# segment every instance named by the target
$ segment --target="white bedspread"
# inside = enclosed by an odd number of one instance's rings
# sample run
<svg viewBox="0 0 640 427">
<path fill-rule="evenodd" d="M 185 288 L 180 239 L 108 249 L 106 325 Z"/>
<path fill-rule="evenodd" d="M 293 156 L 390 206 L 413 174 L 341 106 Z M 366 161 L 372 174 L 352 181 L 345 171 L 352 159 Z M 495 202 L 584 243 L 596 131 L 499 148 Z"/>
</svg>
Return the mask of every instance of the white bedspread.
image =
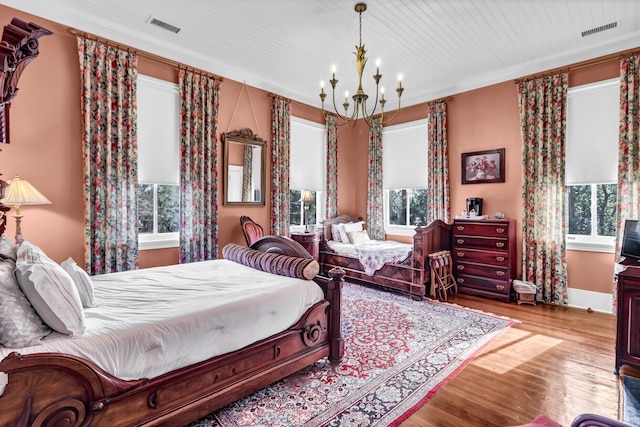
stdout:
<svg viewBox="0 0 640 427">
<path fill-rule="evenodd" d="M 55 333 L 45 338 L 40 345 L 18 349 L 0 347 L 0 360 L 14 350 L 24 354 L 49 351 L 73 354 L 92 361 L 114 376 L 124 379 L 150 378 L 222 354 L 236 350 L 286 329 L 294 324 L 309 307 L 325 298 L 321 289 L 315 282 L 265 273 L 225 259 L 108 274 L 93 277 L 97 307 L 85 309 L 87 328 L 82 336 L 74 338 Z"/>
<path fill-rule="evenodd" d="M 395 263 L 400 262 L 406 259 L 412 249 L 412 245 L 393 241 L 370 240 L 370 241 L 354 244 L 332 241 L 326 242 L 330 248 L 340 255 L 347 256 L 357 257 L 363 266 L 367 275 L 372 275 L 386 263 Z"/>
</svg>

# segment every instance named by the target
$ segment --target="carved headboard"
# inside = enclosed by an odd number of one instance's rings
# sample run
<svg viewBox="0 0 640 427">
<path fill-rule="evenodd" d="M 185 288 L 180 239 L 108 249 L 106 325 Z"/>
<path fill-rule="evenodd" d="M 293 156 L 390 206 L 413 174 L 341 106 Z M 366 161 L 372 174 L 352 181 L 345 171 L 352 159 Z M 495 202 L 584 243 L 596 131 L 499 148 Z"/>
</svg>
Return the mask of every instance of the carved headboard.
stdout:
<svg viewBox="0 0 640 427">
<path fill-rule="evenodd" d="M 18 81 L 24 69 L 38 54 L 38 38 L 45 35 L 52 35 L 52 32 L 32 23 L 27 23 L 17 18 L 13 18 L 10 24 L 5 26 L 0 43 L 0 143 L 10 143 L 9 108 L 18 91 Z M 0 236 L 4 233 L 6 225 L 6 214 L 11 208 L 0 203 Z M 7 183 L 0 179 L 0 199 L 4 198 Z"/>
</svg>

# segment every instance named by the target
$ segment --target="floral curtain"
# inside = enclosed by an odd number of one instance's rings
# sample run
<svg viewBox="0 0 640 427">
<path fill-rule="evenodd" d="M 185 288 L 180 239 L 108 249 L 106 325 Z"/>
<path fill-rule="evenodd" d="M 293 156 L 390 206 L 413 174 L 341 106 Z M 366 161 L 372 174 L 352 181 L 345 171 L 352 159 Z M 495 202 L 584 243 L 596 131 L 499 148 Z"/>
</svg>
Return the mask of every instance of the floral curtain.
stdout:
<svg viewBox="0 0 640 427">
<path fill-rule="evenodd" d="M 618 167 L 616 240 L 615 251 L 615 261 L 619 262 L 625 219 L 638 219 L 640 214 L 640 56 L 635 56 L 622 59 L 620 63 L 620 111 Z M 614 297 L 614 313 L 617 308 L 617 285 L 614 277 L 613 293 Z"/>
<path fill-rule="evenodd" d="M 448 161 L 447 124 L 447 107 L 445 101 L 432 104 L 428 108 L 428 191 L 428 199 L 430 202 L 428 212 L 428 218 L 427 222 L 430 223 L 435 219 L 439 219 L 445 222 L 450 222 L 450 195 Z"/>
<path fill-rule="evenodd" d="M 242 201 L 247 202 L 253 200 L 252 189 L 252 184 L 253 148 L 254 146 L 249 144 L 245 144 L 243 152 L 243 166 L 242 189 Z"/>
<path fill-rule="evenodd" d="M 137 77 L 137 55 L 99 42 L 78 37 L 77 42 L 81 79 L 82 141 L 85 201 L 85 266 L 90 275 L 136 269 L 138 265 L 137 189 L 138 185 L 137 154 L 136 103 Z"/>
<path fill-rule="evenodd" d="M 369 160 L 368 169 L 368 187 L 367 210 L 367 229 L 371 238 L 377 240 L 384 240 L 385 236 L 384 228 L 383 205 L 383 170 L 382 125 L 379 119 L 373 119 L 370 124 L 369 141 L 369 151 L 368 156 Z"/>
<path fill-rule="evenodd" d="M 568 79 L 566 73 L 522 82 L 518 86 L 521 126 L 523 175 L 522 190 L 523 207 L 522 226 L 523 239 L 522 272 L 523 280 L 535 283 L 537 288 L 537 299 L 545 302 L 559 304 L 566 300 L 567 275 L 565 237 L 565 140 Z"/>
<path fill-rule="evenodd" d="M 180 130 L 180 241 L 179 254 L 181 263 L 215 259 L 218 255 L 218 199 L 217 140 L 220 81 L 212 77 L 180 69 L 179 76 L 181 125 Z"/>
<path fill-rule="evenodd" d="M 289 194 L 289 174 L 290 152 L 290 119 L 291 109 L 289 100 L 279 97 L 273 96 L 271 105 L 272 115 L 272 128 L 271 132 L 272 148 L 272 166 L 271 231 L 273 235 L 289 236 L 289 213 L 290 209 Z"/>
<path fill-rule="evenodd" d="M 326 218 L 328 219 L 333 218 L 338 215 L 338 137 L 336 120 L 336 116 L 331 114 L 327 116 L 326 126 L 327 134 L 327 156 L 326 209 Z"/>
</svg>

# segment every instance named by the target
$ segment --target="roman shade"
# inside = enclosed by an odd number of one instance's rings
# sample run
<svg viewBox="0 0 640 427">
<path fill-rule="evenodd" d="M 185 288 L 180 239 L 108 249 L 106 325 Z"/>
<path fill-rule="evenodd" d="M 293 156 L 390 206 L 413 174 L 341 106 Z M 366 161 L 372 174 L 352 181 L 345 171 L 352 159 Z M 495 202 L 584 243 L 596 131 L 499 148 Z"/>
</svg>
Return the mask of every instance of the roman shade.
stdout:
<svg viewBox="0 0 640 427">
<path fill-rule="evenodd" d="M 180 139 L 178 106 L 179 102 L 179 90 L 176 84 L 157 79 L 139 74 L 137 99 L 139 174 L 138 179 L 140 183 L 158 184 L 179 184 L 179 143 Z"/>
<path fill-rule="evenodd" d="M 428 156 L 428 124 L 426 119 L 383 128 L 382 142 L 383 146 L 383 189 L 427 188 L 428 180 L 427 162 Z"/>
<path fill-rule="evenodd" d="M 567 108 L 566 185 L 572 185 L 599 183 L 617 183 L 618 149 L 619 108 L 619 78 L 599 82 L 580 86 L 569 89 L 568 94 Z"/>
<path fill-rule="evenodd" d="M 290 189 L 301 190 L 307 189 L 314 191 L 323 191 L 325 179 L 325 149 L 326 131 L 324 126 L 319 124 L 295 117 L 291 117 L 291 125 L 290 134 L 291 138 L 290 157 Z"/>
</svg>

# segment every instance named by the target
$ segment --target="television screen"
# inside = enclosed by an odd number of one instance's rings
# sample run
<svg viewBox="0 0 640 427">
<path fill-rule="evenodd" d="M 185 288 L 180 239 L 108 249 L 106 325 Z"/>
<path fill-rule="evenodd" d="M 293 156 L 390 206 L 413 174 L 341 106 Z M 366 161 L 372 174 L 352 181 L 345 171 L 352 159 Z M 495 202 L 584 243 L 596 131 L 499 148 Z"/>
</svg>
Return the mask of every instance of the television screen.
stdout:
<svg viewBox="0 0 640 427">
<path fill-rule="evenodd" d="M 640 259 L 640 220 L 626 220 L 624 230 L 622 246 L 621 251 L 621 256 L 630 257 L 637 259 Z"/>
</svg>

